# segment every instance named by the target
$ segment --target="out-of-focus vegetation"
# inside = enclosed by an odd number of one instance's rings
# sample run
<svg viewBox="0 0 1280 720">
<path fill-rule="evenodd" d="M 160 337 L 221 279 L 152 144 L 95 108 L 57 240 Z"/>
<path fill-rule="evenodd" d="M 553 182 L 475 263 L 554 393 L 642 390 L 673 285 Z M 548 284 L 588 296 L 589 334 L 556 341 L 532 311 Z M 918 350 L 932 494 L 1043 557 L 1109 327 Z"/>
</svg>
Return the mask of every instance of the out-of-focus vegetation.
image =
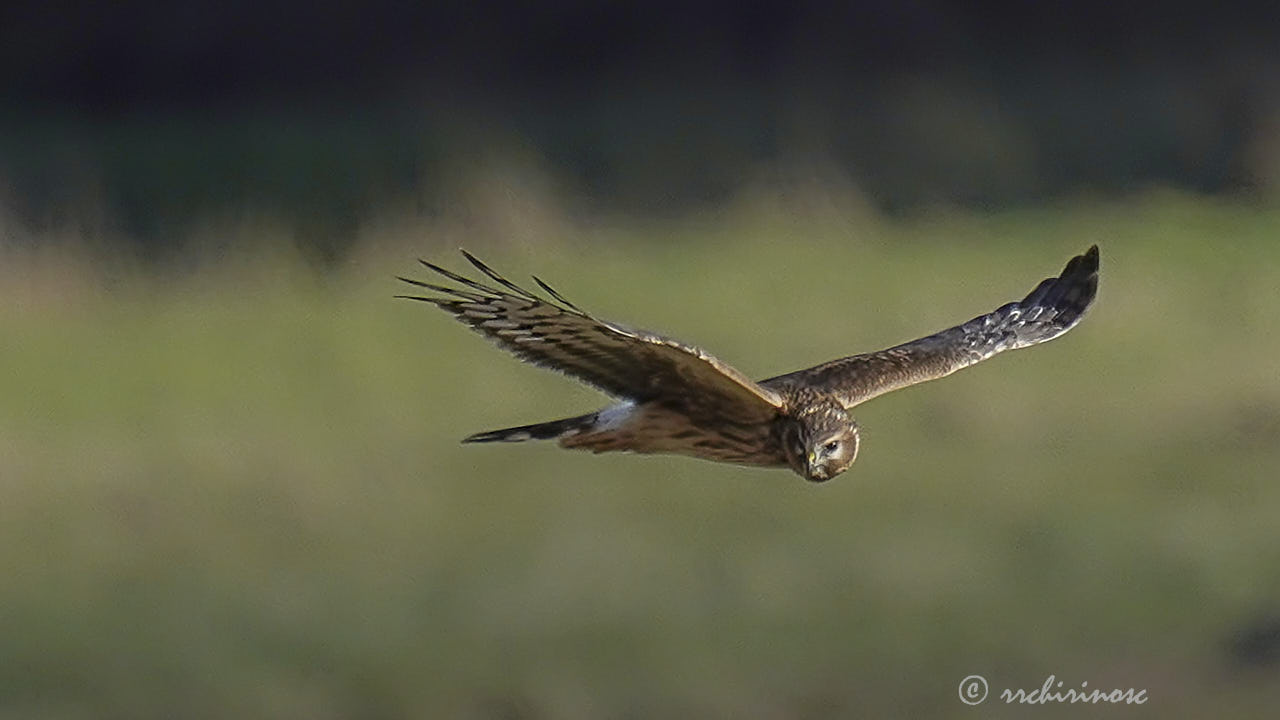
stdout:
<svg viewBox="0 0 1280 720">
<path fill-rule="evenodd" d="M 510 245 L 467 245 L 516 278 L 533 271 L 597 314 L 691 339 L 757 377 L 913 338 L 1012 301 L 1094 241 L 1103 247 L 1101 296 L 1092 314 L 1070 336 L 862 406 L 865 450 L 851 472 L 822 487 L 790 475 L 675 458 L 569 453 L 547 444 L 463 448 L 456 440 L 471 431 L 586 412 L 604 399 L 570 381 L 515 362 L 431 308 L 390 299 L 418 253 L 456 266 L 456 235 L 386 223 L 331 273 L 319 275 L 287 252 L 254 252 L 158 278 L 69 243 L 12 244 L 0 263 L 0 715 L 17 718 L 158 717 L 867 717 L 1078 716 L 1080 707 L 998 708 L 1001 688 L 1038 688 L 1051 673 L 1069 687 L 1146 688 L 1150 702 L 1112 711 L 1127 717 L 1268 717 L 1280 701 L 1277 662 L 1264 628 L 1280 611 L 1280 332 L 1280 210 L 1155 193 L 1123 202 L 1086 202 L 990 214 L 940 210 L 890 222 L 871 213 L 757 199 L 720 214 L 675 224 L 604 223 Z M 959 680 L 976 672 L 990 680 L 992 697 L 976 712 L 958 700 Z M 290 245 L 263 226 L 251 247 Z"/>
<path fill-rule="evenodd" d="M 400 204 L 440 219 L 455 211 L 458 186 L 488 161 L 541 166 L 571 210 L 668 218 L 717 208 L 754 182 L 786 183 L 812 176 L 850 178 L 879 209 L 902 213 L 935 203 L 1006 207 L 1079 193 L 1129 193 L 1151 186 L 1276 196 L 1280 190 L 1280 5 L 1259 3 L 1214 13 L 1158 12 L 1142 3 L 1076 0 L 1047 12 L 1038 4 L 1013 0 L 901 2 L 615 0 L 605 3 L 578 0 L 319 3 L 302 13 L 293 1 L 230 0 L 214 3 L 86 3 L 48 0 L 0 15 L 0 206 L 34 227 L 55 228 L 71 219 L 120 249 L 165 259 L 192 249 L 177 242 L 212 218 L 274 215 L 296 229 L 298 242 L 330 261 L 352 246 L 359 228 Z"/>
</svg>

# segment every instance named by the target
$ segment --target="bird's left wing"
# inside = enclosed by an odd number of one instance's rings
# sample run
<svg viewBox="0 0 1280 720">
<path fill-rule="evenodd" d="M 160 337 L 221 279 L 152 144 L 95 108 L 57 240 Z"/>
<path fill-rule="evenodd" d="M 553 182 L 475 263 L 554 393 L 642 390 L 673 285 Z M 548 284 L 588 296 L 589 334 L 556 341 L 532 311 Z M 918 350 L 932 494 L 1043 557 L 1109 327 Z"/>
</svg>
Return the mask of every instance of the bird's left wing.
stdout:
<svg viewBox="0 0 1280 720">
<path fill-rule="evenodd" d="M 571 375 L 616 397 L 642 402 L 656 401 L 696 418 L 723 419 L 747 423 L 767 421 L 782 407 L 782 398 L 703 350 L 663 336 L 602 321 L 582 311 L 537 277 L 533 278 L 550 299 L 542 298 L 506 279 L 464 250 L 463 255 L 498 287 L 481 283 L 422 260 L 424 266 L 463 287 L 454 288 L 401 277 L 402 281 L 435 293 L 431 295 L 402 295 L 398 297 L 432 303 L 524 361 Z"/>
<path fill-rule="evenodd" d="M 1005 351 L 1048 341 L 1065 333 L 1078 323 L 1095 298 L 1098 283 L 1099 253 L 1096 244 L 1083 254 L 1072 258 L 1058 277 L 1044 280 L 1021 301 L 1005 305 L 987 314 L 935 334 L 882 351 L 843 358 L 814 367 L 763 381 L 765 388 L 800 384 L 833 393 L 847 409 L 887 392 L 945 376 Z"/>
</svg>

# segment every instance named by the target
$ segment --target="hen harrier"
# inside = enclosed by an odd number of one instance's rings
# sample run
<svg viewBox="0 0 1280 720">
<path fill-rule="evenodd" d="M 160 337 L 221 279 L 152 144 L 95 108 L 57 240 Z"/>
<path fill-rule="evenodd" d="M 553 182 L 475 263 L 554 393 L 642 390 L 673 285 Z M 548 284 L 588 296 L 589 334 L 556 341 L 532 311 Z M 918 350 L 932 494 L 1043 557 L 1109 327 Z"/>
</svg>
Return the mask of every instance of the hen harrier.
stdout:
<svg viewBox="0 0 1280 720">
<path fill-rule="evenodd" d="M 593 413 L 549 422 L 477 433 L 462 442 L 520 441 L 558 438 L 563 448 L 681 454 L 710 460 L 765 467 L 788 467 L 809 481 L 824 482 L 849 469 L 859 449 L 859 426 L 848 413 L 851 408 L 884 393 L 944 376 L 1000 353 L 1054 339 L 1076 326 L 1094 299 L 1098 281 L 1099 253 L 1096 245 L 1070 260 L 1059 277 L 1044 280 L 1025 298 L 941 332 L 881 351 L 842 358 L 757 383 L 700 348 L 666 337 L 601 320 L 581 310 L 537 277 L 532 278 L 549 297 L 543 298 L 507 280 L 464 250 L 464 257 L 496 285 L 483 284 L 422 260 L 425 267 L 463 287 L 453 288 L 400 277 L 405 282 L 436 294 L 397 296 L 435 304 L 524 361 L 564 372 L 621 400 Z"/>
</svg>

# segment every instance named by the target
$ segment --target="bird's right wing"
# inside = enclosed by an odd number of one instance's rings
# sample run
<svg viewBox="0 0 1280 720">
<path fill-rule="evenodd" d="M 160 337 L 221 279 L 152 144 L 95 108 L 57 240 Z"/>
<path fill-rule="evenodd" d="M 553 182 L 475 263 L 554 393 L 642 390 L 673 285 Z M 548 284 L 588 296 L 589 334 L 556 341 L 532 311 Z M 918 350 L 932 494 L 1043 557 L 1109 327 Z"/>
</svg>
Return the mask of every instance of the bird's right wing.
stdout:
<svg viewBox="0 0 1280 720">
<path fill-rule="evenodd" d="M 1078 323 L 1095 298 L 1098 283 L 1099 253 L 1096 244 L 1083 254 L 1071 259 L 1059 277 L 1044 280 L 1021 301 L 1008 304 L 965 323 L 926 337 L 881 351 L 838 359 L 818 366 L 763 381 L 766 388 L 800 383 L 833 393 L 847 409 L 887 392 L 942 377 L 1003 352 L 1051 340 L 1065 333 Z"/>
<path fill-rule="evenodd" d="M 499 287 L 483 284 L 422 260 L 423 265 L 466 289 L 453 288 L 406 278 L 400 280 L 437 294 L 397 296 L 432 303 L 524 361 L 572 375 L 616 397 L 642 402 L 656 401 L 685 413 L 692 418 L 750 424 L 770 420 L 782 406 L 782 398 L 703 350 L 666 337 L 599 320 L 582 311 L 538 278 L 533 279 L 552 299 L 544 299 L 506 279 L 463 250 L 465 257 Z"/>
</svg>

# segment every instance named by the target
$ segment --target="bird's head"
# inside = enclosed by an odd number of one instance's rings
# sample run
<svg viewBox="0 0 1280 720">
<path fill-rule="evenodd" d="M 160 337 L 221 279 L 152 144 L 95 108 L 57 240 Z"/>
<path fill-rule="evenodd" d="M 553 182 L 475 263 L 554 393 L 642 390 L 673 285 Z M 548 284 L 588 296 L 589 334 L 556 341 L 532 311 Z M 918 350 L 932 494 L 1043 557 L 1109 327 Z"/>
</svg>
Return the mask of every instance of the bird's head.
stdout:
<svg viewBox="0 0 1280 720">
<path fill-rule="evenodd" d="M 787 425 L 782 435 L 783 447 L 789 466 L 799 475 L 812 482 L 825 482 L 846 471 L 855 461 L 859 446 L 859 434 L 858 425 L 838 403 L 830 401 L 815 404 L 807 408 Z"/>
</svg>

